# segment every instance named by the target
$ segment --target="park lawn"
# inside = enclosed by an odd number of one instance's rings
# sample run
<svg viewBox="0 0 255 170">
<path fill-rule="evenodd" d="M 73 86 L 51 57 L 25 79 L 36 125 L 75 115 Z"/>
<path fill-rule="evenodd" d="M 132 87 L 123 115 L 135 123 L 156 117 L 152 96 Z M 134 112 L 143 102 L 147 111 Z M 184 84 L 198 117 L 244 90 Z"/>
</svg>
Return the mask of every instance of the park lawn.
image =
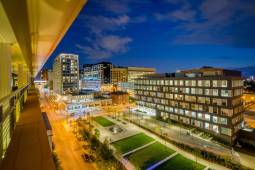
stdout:
<svg viewBox="0 0 255 170">
<path fill-rule="evenodd" d="M 104 127 L 106 127 L 111 126 L 116 124 L 111 121 L 101 116 L 96 116 L 98 117 L 94 117 L 94 121 L 95 121 L 99 124 Z"/>
<path fill-rule="evenodd" d="M 184 170 L 202 170 L 206 167 L 205 166 L 195 162 L 195 161 L 188 159 L 183 156 L 179 154 L 164 163 L 157 167 L 155 170 L 175 170 L 179 169 Z"/>
<path fill-rule="evenodd" d="M 146 169 L 151 166 L 160 161 L 173 154 L 175 151 L 158 142 L 156 142 L 143 149 L 133 153 L 127 156 L 127 159 L 138 169 Z"/>
<path fill-rule="evenodd" d="M 144 145 L 149 143 L 153 141 L 154 141 L 154 139 L 150 137 L 143 133 L 139 133 L 139 134 L 134 135 L 120 140 L 113 143 L 112 143 L 115 148 L 123 154 L 133 150 Z"/>
</svg>

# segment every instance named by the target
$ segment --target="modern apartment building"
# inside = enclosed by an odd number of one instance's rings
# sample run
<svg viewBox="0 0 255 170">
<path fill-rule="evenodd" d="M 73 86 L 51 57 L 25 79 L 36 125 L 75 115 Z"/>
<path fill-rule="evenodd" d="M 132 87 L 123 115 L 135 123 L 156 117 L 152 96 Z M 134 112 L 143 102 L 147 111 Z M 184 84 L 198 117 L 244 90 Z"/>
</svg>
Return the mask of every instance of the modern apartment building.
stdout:
<svg viewBox="0 0 255 170">
<path fill-rule="evenodd" d="M 112 79 L 111 77 L 111 82 L 114 84 L 116 84 L 120 82 L 127 82 L 128 80 L 128 69 L 125 67 L 113 67 L 111 71 Z"/>
<path fill-rule="evenodd" d="M 108 62 L 100 62 L 102 63 L 92 64 L 86 64 L 83 66 L 84 70 L 84 75 L 83 77 L 87 79 L 91 78 L 96 79 L 98 79 L 101 83 L 102 84 L 110 84 L 111 82 L 111 77 L 112 63 Z"/>
<path fill-rule="evenodd" d="M 61 95 L 71 93 L 75 93 L 79 91 L 79 56 L 74 54 L 60 54 L 55 58 L 53 66 L 53 91 L 56 93 Z"/>
<path fill-rule="evenodd" d="M 138 107 L 149 114 L 165 120 L 169 119 L 178 122 L 198 128 L 211 134 L 231 144 L 233 144 L 236 138 L 236 135 L 242 125 L 243 117 L 243 105 L 241 97 L 243 90 L 243 81 L 241 77 L 241 73 L 239 71 L 227 70 L 215 68 L 202 68 L 200 69 L 187 70 L 169 74 L 156 74 L 136 79 L 135 86 L 135 93 Z"/>
</svg>

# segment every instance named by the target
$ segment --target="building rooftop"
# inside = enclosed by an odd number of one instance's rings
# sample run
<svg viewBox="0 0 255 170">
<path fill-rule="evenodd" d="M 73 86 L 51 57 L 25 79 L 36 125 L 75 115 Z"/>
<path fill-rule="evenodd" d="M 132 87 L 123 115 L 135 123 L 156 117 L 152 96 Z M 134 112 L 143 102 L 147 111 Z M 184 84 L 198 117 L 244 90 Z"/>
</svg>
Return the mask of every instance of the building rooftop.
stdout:
<svg viewBox="0 0 255 170">
<path fill-rule="evenodd" d="M 188 77 L 192 78 L 193 77 L 226 77 L 241 77 L 241 73 L 240 71 L 224 69 L 222 68 L 204 67 L 202 67 L 202 68 L 186 70 L 181 70 L 177 71 L 174 73 L 169 73 L 155 74 L 147 75 L 144 77 L 151 78 L 168 78 L 174 77 L 179 78 L 184 77 Z"/>
<path fill-rule="evenodd" d="M 117 95 L 121 95 L 128 94 L 127 92 L 121 91 L 116 91 L 109 94 Z"/>
<path fill-rule="evenodd" d="M 100 64 L 113 64 L 110 62 L 98 62 L 100 63 L 90 64 L 83 64 L 83 68 L 92 66 Z"/>
</svg>

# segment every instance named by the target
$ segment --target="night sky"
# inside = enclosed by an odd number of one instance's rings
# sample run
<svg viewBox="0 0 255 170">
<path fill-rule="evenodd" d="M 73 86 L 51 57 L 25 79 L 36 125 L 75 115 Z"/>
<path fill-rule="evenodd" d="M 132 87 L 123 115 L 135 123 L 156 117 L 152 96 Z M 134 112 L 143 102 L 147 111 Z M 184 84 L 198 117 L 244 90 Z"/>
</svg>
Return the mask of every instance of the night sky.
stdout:
<svg viewBox="0 0 255 170">
<path fill-rule="evenodd" d="M 46 64 L 44 68 L 51 68 L 54 58 L 61 52 L 79 54 L 81 64 L 98 62 L 103 61 L 109 61 L 116 65 L 127 66 L 139 66 L 156 67 L 157 72 L 171 72 L 180 69 L 184 69 L 205 66 L 213 66 L 231 68 L 237 68 L 255 65 L 255 0 L 89 0 L 59 45 Z"/>
</svg>

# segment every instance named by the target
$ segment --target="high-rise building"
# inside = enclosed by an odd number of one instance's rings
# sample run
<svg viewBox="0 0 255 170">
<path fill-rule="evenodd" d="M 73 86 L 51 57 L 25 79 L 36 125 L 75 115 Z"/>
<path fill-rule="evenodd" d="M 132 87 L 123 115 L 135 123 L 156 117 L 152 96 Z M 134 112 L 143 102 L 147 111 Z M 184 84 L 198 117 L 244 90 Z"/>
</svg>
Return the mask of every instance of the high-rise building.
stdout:
<svg viewBox="0 0 255 170">
<path fill-rule="evenodd" d="M 136 79 L 135 87 L 137 104 L 139 108 L 149 114 L 165 120 L 171 120 L 195 127 L 207 132 L 223 140 L 232 144 L 235 141 L 237 133 L 242 126 L 243 116 L 243 106 L 241 96 L 243 92 L 243 80 L 239 71 L 227 70 L 207 67 L 205 68 L 182 71 L 176 73 L 166 74 L 156 74 Z"/>
<path fill-rule="evenodd" d="M 53 90 L 53 71 L 49 69 L 48 72 L 48 88 L 49 90 Z"/>
<path fill-rule="evenodd" d="M 116 84 L 120 82 L 127 82 L 128 80 L 128 69 L 125 67 L 113 67 L 111 71 L 111 76 L 112 74 L 111 81 L 113 84 Z"/>
<path fill-rule="evenodd" d="M 63 94 L 74 93 L 78 92 L 79 90 L 79 56 L 74 54 L 60 54 L 55 58 L 53 66 L 53 89 L 55 93 L 63 95 Z"/>
<path fill-rule="evenodd" d="M 98 79 L 101 83 L 102 84 L 110 84 L 111 82 L 111 77 L 112 63 L 108 62 L 100 62 L 102 63 L 92 64 L 87 64 L 83 65 L 84 71 L 84 75 L 83 77 L 88 80 L 88 79 L 92 78 L 93 80 Z"/>
</svg>

